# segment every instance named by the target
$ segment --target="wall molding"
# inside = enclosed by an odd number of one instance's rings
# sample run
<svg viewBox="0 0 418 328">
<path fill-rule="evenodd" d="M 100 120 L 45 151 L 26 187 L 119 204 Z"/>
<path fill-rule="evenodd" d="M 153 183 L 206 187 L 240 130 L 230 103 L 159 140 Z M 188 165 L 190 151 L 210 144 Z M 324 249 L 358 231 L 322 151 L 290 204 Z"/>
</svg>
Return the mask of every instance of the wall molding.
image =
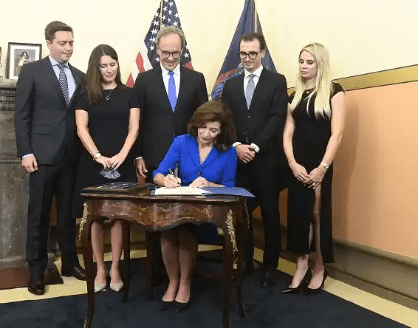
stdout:
<svg viewBox="0 0 418 328">
<path fill-rule="evenodd" d="M 337 82 L 341 84 L 346 91 L 358 90 L 377 87 L 399 84 L 414 82 L 418 82 L 418 65 L 413 65 L 368 73 L 333 79 Z M 294 91 L 295 87 L 292 87 L 287 89 L 289 95 Z"/>
<path fill-rule="evenodd" d="M 338 238 L 333 238 L 335 262 L 327 265 L 331 277 L 378 296 L 400 304 L 413 309 L 418 310 L 418 289 L 415 287 L 418 280 L 418 259 L 411 258 L 367 246 L 354 243 Z M 264 250 L 263 229 L 262 220 L 257 218 L 253 222 L 255 241 L 255 247 Z M 287 228 L 282 225 L 282 250 L 281 257 L 293 262 L 296 262 L 297 255 L 287 250 L 286 251 L 287 237 Z"/>
</svg>

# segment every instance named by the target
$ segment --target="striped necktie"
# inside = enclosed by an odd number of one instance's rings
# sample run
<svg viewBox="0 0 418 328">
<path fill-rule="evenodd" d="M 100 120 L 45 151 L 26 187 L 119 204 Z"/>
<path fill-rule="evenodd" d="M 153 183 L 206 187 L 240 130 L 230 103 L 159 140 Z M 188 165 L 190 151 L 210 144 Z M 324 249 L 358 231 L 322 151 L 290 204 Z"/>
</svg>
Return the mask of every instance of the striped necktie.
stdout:
<svg viewBox="0 0 418 328">
<path fill-rule="evenodd" d="M 254 74 L 250 74 L 249 76 L 249 80 L 246 88 L 245 95 L 248 110 L 250 107 L 251 103 L 255 88 L 255 84 L 253 79 L 255 76 Z"/>
<path fill-rule="evenodd" d="M 65 100 L 67 105 L 68 106 L 70 102 L 69 95 L 69 91 L 68 86 L 67 77 L 64 70 L 65 68 L 66 67 L 62 64 L 58 64 L 58 68 L 60 69 L 59 76 L 59 84 L 63 94 Z"/>
</svg>

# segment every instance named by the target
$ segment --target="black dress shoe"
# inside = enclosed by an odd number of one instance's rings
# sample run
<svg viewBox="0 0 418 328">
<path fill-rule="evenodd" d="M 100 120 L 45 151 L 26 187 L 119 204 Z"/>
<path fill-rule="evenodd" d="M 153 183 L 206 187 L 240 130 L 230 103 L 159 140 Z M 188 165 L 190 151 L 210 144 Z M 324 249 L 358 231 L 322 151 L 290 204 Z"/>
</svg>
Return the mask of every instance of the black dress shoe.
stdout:
<svg viewBox="0 0 418 328">
<path fill-rule="evenodd" d="M 291 287 L 290 285 L 281 291 L 282 294 L 296 294 L 300 292 L 304 284 L 309 283 L 310 280 L 312 276 L 312 272 L 308 267 L 308 269 L 299 285 L 296 287 Z"/>
<path fill-rule="evenodd" d="M 169 309 L 174 306 L 174 301 L 169 302 L 161 300 L 161 302 L 160 311 L 164 311 Z"/>
<path fill-rule="evenodd" d="M 272 268 L 267 268 L 269 269 L 266 269 L 261 272 L 260 281 L 260 286 L 263 287 L 272 287 L 276 285 L 277 283 L 278 277 L 278 273 L 276 269 Z"/>
<path fill-rule="evenodd" d="M 191 303 L 190 300 L 188 302 L 184 303 L 179 302 L 175 301 L 174 302 L 174 308 L 176 313 L 178 313 L 184 311 L 188 308 L 189 308 Z"/>
<path fill-rule="evenodd" d="M 323 279 L 321 284 L 318 288 L 314 289 L 312 289 L 308 287 L 304 290 L 303 295 L 315 295 L 321 292 L 321 291 L 324 287 L 324 283 L 328 275 L 326 270 L 325 269 Z"/>
<path fill-rule="evenodd" d="M 35 276 L 31 276 L 29 282 L 28 287 L 28 291 L 33 294 L 36 295 L 43 295 L 45 292 L 45 284 L 42 275 L 37 276 L 33 275 Z"/>
<path fill-rule="evenodd" d="M 86 273 L 84 269 L 77 263 L 77 264 L 71 267 L 63 266 L 61 270 L 61 275 L 64 276 L 69 277 L 74 276 L 76 279 L 84 281 L 86 280 Z"/>
</svg>

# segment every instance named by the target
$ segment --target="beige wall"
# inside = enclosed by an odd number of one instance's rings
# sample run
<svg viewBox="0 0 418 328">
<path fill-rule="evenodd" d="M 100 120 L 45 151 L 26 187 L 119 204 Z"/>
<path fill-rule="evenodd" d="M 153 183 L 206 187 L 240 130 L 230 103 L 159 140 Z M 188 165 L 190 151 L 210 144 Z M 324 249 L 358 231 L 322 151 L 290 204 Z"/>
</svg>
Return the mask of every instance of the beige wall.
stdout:
<svg viewBox="0 0 418 328">
<path fill-rule="evenodd" d="M 418 116 L 416 98 L 418 91 L 418 82 L 409 83 L 349 91 L 346 93 L 347 105 L 347 117 L 345 135 L 335 161 L 334 190 L 333 188 L 334 232 L 336 237 L 418 259 L 417 235 L 418 231 L 418 193 L 417 189 L 418 175 L 418 149 L 417 145 L 418 135 Z"/>
<path fill-rule="evenodd" d="M 335 77 L 343 77 L 409 65 L 416 64 L 418 56 L 418 47 L 414 47 L 410 37 L 418 30 L 418 21 L 415 16 L 418 11 L 418 0 L 396 0 L 354 0 L 343 3 L 332 0 L 318 0 L 313 3 L 302 0 L 285 1 L 255 0 L 267 41 L 277 68 L 287 77 L 290 87 L 294 84 L 298 52 L 302 46 L 312 41 L 323 42 L 330 50 Z M 73 0 L 65 7 L 53 0 L 1 0 L 2 18 L 0 24 L 0 46 L 3 50 L 2 63 L 6 65 L 7 42 L 44 43 L 43 30 L 48 21 L 57 19 L 69 23 L 75 30 L 75 50 L 71 63 L 85 71 L 91 50 L 100 43 L 107 43 L 115 47 L 120 57 L 123 79 L 126 80 L 154 14 L 159 4 L 159 0 L 121 0 L 116 2 L 108 0 Z M 195 68 L 205 74 L 209 88 L 211 89 L 221 66 L 243 7 L 244 0 L 176 0 L 181 20 L 189 45 Z M 0 75 L 4 75 L 4 66 L 0 71 Z M 48 52 L 45 46 L 44 55 Z"/>
<path fill-rule="evenodd" d="M 347 127 L 342 145 L 336 161 L 336 173 L 334 195 L 334 230 L 337 237 L 404 255 L 418 258 L 418 249 L 415 245 L 418 216 L 413 206 L 418 203 L 413 187 L 418 184 L 418 178 L 415 167 L 417 162 L 415 141 L 417 137 L 414 129 L 418 122 L 418 114 L 414 97 L 418 92 L 416 83 L 402 85 L 376 88 L 347 92 Z M 329 0 L 306 1 L 302 0 L 287 1 L 257 0 L 256 2 L 266 39 L 277 68 L 287 77 L 289 86 L 293 86 L 297 65 L 297 56 L 301 47 L 312 40 L 324 43 L 330 51 L 334 78 L 338 78 L 418 64 L 418 47 L 413 37 L 418 29 L 418 0 L 352 0 L 348 3 Z M 3 51 L 1 61 L 6 66 L 7 42 L 44 43 L 43 29 L 50 20 L 63 20 L 75 29 L 75 50 L 71 63 L 85 71 L 91 50 L 100 43 L 108 43 L 118 51 L 123 78 L 126 82 L 136 55 L 140 49 L 152 18 L 159 4 L 159 0 L 121 0 L 116 2 L 107 0 L 73 0 L 65 7 L 53 0 L 1 0 L 0 45 Z M 205 74 L 210 92 L 223 61 L 242 10 L 244 0 L 176 0 L 195 68 Z M 45 45 L 43 55 L 48 53 Z M 0 75 L 5 75 L 3 66 Z"/>
</svg>

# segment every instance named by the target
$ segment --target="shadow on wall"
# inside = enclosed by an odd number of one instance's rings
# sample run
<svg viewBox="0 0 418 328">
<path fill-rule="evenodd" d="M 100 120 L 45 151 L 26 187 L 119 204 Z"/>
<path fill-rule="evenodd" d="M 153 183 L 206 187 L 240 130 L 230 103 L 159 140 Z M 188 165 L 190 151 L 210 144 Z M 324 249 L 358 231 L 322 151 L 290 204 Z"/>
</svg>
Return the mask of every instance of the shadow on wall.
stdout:
<svg viewBox="0 0 418 328">
<path fill-rule="evenodd" d="M 334 161 L 333 194 L 333 235 L 343 239 L 347 239 L 349 235 L 348 226 L 348 221 L 350 198 L 349 192 L 355 163 L 356 163 L 356 145 L 358 144 L 359 124 L 359 112 L 360 110 L 353 91 L 349 91 L 345 93 L 346 97 L 346 117 L 344 133 L 338 152 Z"/>
</svg>

